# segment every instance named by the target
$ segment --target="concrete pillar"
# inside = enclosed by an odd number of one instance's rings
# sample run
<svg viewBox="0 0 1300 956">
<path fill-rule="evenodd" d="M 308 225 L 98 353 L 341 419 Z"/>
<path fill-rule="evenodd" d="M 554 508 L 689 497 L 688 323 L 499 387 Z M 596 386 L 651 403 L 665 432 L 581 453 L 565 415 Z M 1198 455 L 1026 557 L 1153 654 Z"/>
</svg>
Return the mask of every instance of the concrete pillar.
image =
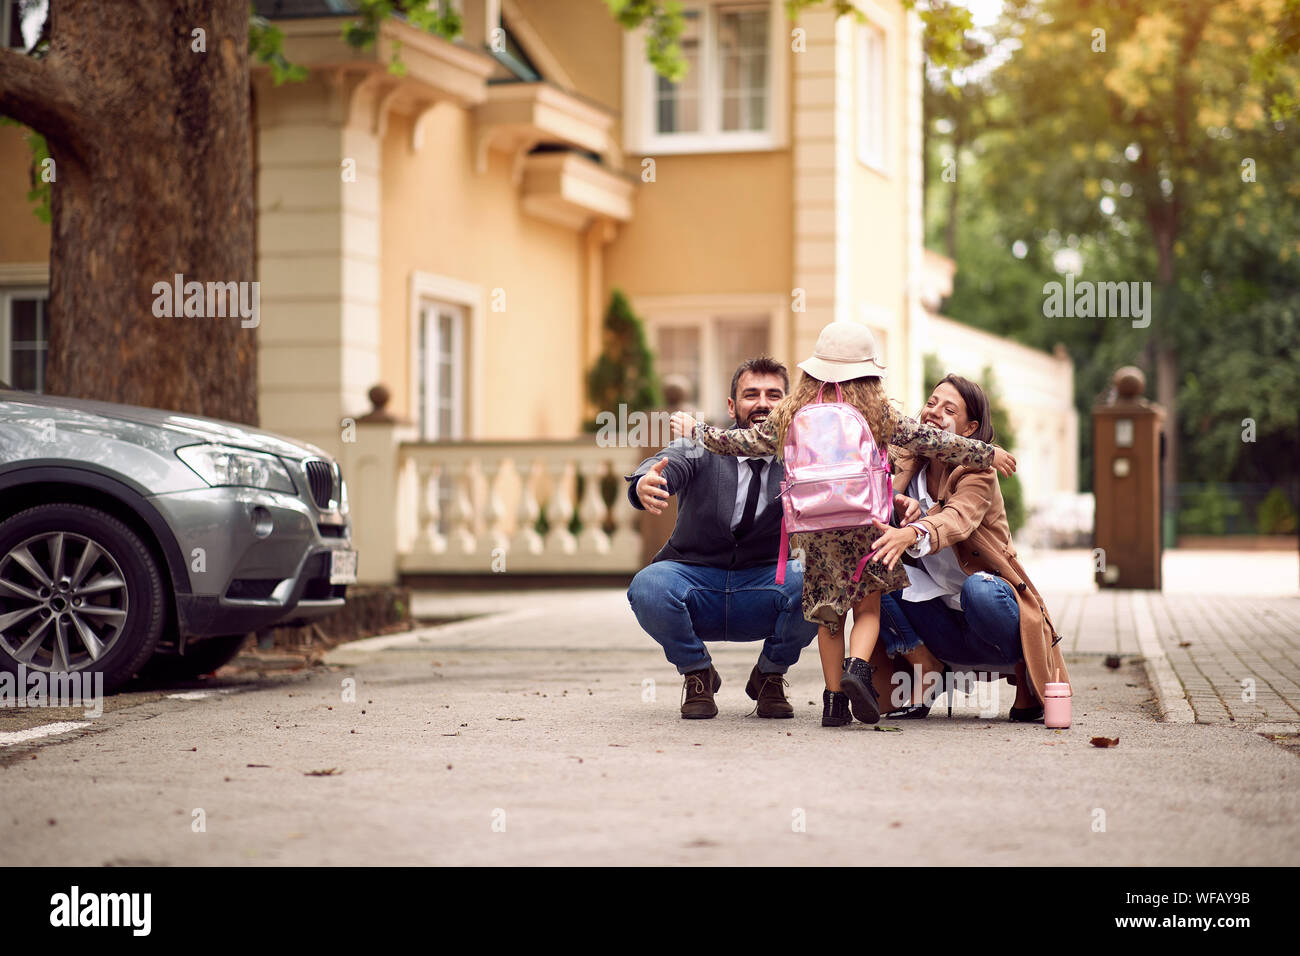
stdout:
<svg viewBox="0 0 1300 956">
<path fill-rule="evenodd" d="M 309 82 L 275 87 L 265 78 L 258 80 L 258 267 L 262 293 L 262 321 L 259 330 L 259 396 L 262 427 L 313 443 L 336 455 L 341 451 L 341 420 L 364 406 L 366 390 L 379 379 L 380 305 L 381 147 L 366 84 L 373 80 L 315 69 Z"/>
</svg>

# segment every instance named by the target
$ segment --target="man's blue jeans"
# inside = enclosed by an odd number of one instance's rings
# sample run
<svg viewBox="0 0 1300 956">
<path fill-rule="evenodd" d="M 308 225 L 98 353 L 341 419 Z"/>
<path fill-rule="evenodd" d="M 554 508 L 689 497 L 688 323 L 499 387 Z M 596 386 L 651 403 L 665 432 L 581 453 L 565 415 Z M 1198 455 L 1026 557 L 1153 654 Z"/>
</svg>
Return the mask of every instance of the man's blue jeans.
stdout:
<svg viewBox="0 0 1300 956">
<path fill-rule="evenodd" d="M 961 590 L 961 612 L 950 608 L 938 597 L 922 602 L 904 601 L 900 590 L 882 595 L 882 634 L 891 657 L 923 643 L 940 660 L 957 670 L 1010 671 L 1023 656 L 1019 628 L 1019 607 L 1012 585 L 999 577 L 983 572 L 968 576 Z"/>
<path fill-rule="evenodd" d="M 802 567 L 798 562 L 788 562 L 785 585 L 774 584 L 776 564 L 735 571 L 685 564 L 669 560 L 652 563 L 636 574 L 626 594 L 640 626 L 662 646 L 668 660 L 683 674 L 707 668 L 712 663 L 704 641 L 765 641 L 757 668 L 764 673 L 784 673 L 797 661 L 803 648 L 816 638 L 817 626 L 804 620 L 801 607 Z"/>
</svg>

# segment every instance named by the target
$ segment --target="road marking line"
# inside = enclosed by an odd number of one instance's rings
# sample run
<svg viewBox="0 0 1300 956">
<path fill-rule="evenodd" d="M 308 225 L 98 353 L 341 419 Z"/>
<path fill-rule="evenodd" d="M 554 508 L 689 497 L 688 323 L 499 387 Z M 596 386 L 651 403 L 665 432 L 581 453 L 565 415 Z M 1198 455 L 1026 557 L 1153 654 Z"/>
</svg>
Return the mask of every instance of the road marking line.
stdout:
<svg viewBox="0 0 1300 956">
<path fill-rule="evenodd" d="M 89 722 L 85 721 L 77 722 L 58 722 L 18 731 L 0 733 L 0 747 L 12 745 L 47 736 L 68 732 L 89 726 Z"/>
<path fill-rule="evenodd" d="M 1168 659 L 1159 638 L 1147 595 L 1139 590 L 1130 593 L 1139 648 L 1149 680 L 1155 692 L 1162 720 L 1173 723 L 1195 723 L 1195 715 L 1185 695 L 1184 688 Z"/>
</svg>

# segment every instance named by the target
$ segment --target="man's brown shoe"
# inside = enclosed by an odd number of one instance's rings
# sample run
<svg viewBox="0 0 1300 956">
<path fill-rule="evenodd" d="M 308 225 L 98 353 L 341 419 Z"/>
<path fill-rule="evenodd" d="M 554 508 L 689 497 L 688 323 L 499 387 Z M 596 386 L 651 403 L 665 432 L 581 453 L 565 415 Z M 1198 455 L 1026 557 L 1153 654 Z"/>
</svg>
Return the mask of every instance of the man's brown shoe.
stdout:
<svg viewBox="0 0 1300 956">
<path fill-rule="evenodd" d="M 713 696 L 721 687 L 721 678 L 711 664 L 708 668 L 693 672 L 684 675 L 683 700 L 681 707 L 681 715 L 683 719 L 704 719 L 716 717 L 718 710 Z"/>
<path fill-rule="evenodd" d="M 786 683 L 783 673 L 761 673 L 755 664 L 746 687 L 747 694 L 757 702 L 757 716 L 764 718 L 793 718 L 794 709 L 785 696 L 784 689 Z"/>
</svg>

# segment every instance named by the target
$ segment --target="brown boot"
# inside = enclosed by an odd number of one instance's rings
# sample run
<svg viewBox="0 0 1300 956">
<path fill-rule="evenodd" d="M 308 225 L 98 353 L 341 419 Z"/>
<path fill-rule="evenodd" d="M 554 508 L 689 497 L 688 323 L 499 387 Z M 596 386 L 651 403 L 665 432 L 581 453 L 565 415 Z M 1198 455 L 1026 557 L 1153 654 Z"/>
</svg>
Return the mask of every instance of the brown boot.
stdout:
<svg viewBox="0 0 1300 956">
<path fill-rule="evenodd" d="M 757 702 L 757 716 L 764 718 L 792 718 L 794 714 L 793 706 L 788 702 L 783 689 L 786 682 L 782 673 L 761 673 L 755 664 L 746 687 L 747 694 Z"/>
<path fill-rule="evenodd" d="M 715 717 L 718 712 L 713 696 L 721 686 L 721 679 L 711 664 L 708 668 L 684 674 L 683 701 L 681 707 L 681 715 L 683 719 L 706 719 Z"/>
</svg>

